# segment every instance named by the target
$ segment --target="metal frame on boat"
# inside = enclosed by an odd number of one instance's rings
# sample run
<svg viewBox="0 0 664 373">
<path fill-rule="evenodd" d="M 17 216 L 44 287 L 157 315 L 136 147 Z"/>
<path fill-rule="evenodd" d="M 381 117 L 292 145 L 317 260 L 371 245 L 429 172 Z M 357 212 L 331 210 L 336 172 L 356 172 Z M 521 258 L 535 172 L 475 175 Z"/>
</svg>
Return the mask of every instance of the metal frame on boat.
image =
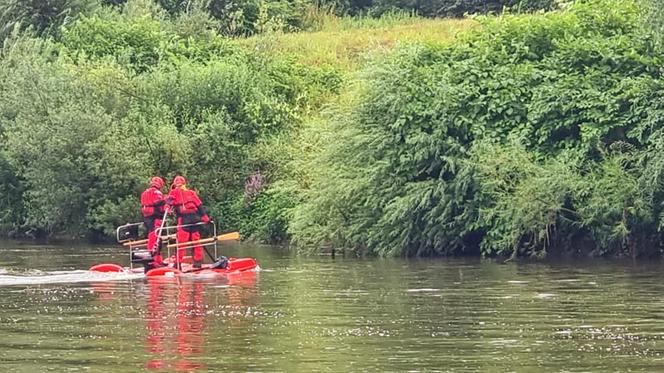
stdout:
<svg viewBox="0 0 664 373">
<path fill-rule="evenodd" d="M 163 226 L 158 229 L 160 249 L 166 249 L 164 262 L 168 266 L 152 268 L 152 256 L 147 249 L 147 239 L 139 239 L 140 226 L 144 223 L 130 223 L 120 226 L 116 230 L 117 241 L 129 249 L 129 267 L 125 267 L 115 264 L 105 263 L 96 265 L 90 268 L 91 271 L 102 272 L 137 272 L 145 270 L 148 277 L 155 276 L 168 276 L 185 274 L 202 275 L 233 275 L 239 273 L 253 272 L 261 270 L 254 258 L 231 258 L 219 257 L 217 243 L 224 241 L 237 241 L 240 237 L 239 232 L 233 232 L 217 235 L 217 228 L 213 221 L 209 222 L 185 225 Z M 212 231 L 213 236 L 186 242 L 178 242 L 176 233 L 178 228 L 192 227 L 197 225 L 208 225 L 212 228 L 207 228 L 207 235 Z M 194 267 L 191 263 L 191 256 L 183 257 L 183 261 L 179 262 L 178 250 L 184 250 L 196 246 L 203 246 L 205 252 L 214 263 L 204 264 L 200 267 Z M 142 263 L 143 269 L 135 268 L 134 263 Z M 214 246 L 214 255 L 208 250 L 208 246 Z"/>
<path fill-rule="evenodd" d="M 195 245 L 199 245 L 204 247 L 213 246 L 214 250 L 214 256 L 212 260 L 218 259 L 217 233 L 217 227 L 213 220 L 206 223 L 200 223 L 181 225 L 162 226 L 158 230 L 159 242 L 162 251 L 166 247 L 166 253 L 161 253 L 165 258 L 169 258 L 173 254 L 178 259 L 177 251 L 191 248 Z M 116 230 L 116 238 L 119 243 L 129 248 L 129 257 L 130 269 L 134 270 L 134 263 L 140 262 L 134 258 L 146 257 L 150 255 L 147 249 L 147 239 L 138 239 L 138 231 L 143 223 L 130 223 L 120 226 Z M 182 228 L 203 225 L 210 226 L 212 230 L 212 236 L 195 241 L 181 243 L 177 241 L 177 237 L 176 233 L 178 228 Z M 124 234 L 124 232 L 130 232 L 131 234 Z M 175 249 L 172 254 L 171 249 Z"/>
</svg>

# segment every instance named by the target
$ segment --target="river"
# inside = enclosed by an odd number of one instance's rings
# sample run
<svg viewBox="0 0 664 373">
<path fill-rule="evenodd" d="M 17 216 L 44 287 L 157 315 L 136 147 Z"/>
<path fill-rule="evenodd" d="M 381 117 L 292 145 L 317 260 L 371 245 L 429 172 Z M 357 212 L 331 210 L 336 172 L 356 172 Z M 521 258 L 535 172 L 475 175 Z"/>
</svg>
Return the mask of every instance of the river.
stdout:
<svg viewBox="0 0 664 373">
<path fill-rule="evenodd" d="M 193 280 L 149 281 L 142 276 L 111 277 L 82 271 L 99 262 L 127 263 L 121 247 L 46 245 L 5 242 L 0 247 L 0 372 L 78 372 L 196 371 L 309 372 L 319 371 L 506 372 L 659 371 L 664 368 L 664 286 L 661 262 L 596 261 L 498 263 L 491 260 L 467 259 L 394 260 L 317 257 L 297 257 L 285 249 L 265 246 L 238 245 L 223 248 L 226 256 L 250 256 L 258 259 L 263 271 L 249 277 Z"/>
</svg>

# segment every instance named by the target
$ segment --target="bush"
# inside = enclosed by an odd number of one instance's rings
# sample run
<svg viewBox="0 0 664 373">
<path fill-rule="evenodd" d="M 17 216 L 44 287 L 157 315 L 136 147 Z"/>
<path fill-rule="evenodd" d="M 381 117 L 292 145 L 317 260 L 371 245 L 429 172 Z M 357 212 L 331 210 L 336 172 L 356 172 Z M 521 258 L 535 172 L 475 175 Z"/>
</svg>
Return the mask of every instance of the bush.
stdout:
<svg viewBox="0 0 664 373">
<path fill-rule="evenodd" d="M 310 108 L 310 92 L 323 92 L 327 80 L 318 80 L 319 72 L 284 60 L 276 60 L 239 50 L 217 36 L 202 35 L 200 39 L 182 39 L 162 23 L 150 18 L 124 20 L 120 18 L 84 17 L 65 30 L 61 43 L 45 42 L 25 37 L 8 44 L 0 64 L 0 107 L 3 155 L 9 166 L 1 184 L 3 188 L 15 188 L 15 199 L 9 200 L 19 216 L 2 217 L 1 225 L 12 219 L 27 230 L 33 229 L 48 235 L 59 234 L 103 236 L 112 234 L 116 225 L 139 220 L 138 196 L 152 174 L 170 179 L 176 174 L 185 174 L 214 214 L 219 213 L 222 220 L 245 208 L 230 203 L 244 189 L 244 181 L 260 164 L 275 173 L 280 167 L 253 150 L 266 139 L 297 127 L 302 113 Z M 240 218 L 230 222 L 237 225 L 246 222 Z M 15 226 L 5 226 L 5 230 L 16 230 Z"/>
<path fill-rule="evenodd" d="M 243 227 L 243 235 L 257 241 L 275 244 L 282 244 L 288 241 L 287 227 L 290 221 L 289 211 L 293 208 L 296 200 L 295 192 L 294 188 L 283 183 L 278 183 L 271 186 L 256 197 L 252 199 L 245 198 L 245 208 L 247 213 L 241 226 Z"/>
<path fill-rule="evenodd" d="M 90 14 L 99 7 L 99 3 L 97 0 L 5 0 L 0 3 L 0 24 L 2 27 L 0 34 L 3 40 L 11 34 L 14 29 L 24 30 L 29 29 L 35 31 L 38 35 L 47 34 L 57 34 L 61 26 L 69 24 L 83 14 Z"/>
<path fill-rule="evenodd" d="M 527 12 L 537 10 L 550 10 L 555 8 L 556 2 L 552 0 L 432 0 L 423 1 L 402 0 L 332 0 L 319 2 L 323 7 L 331 7 L 342 13 L 347 12 L 351 14 L 369 13 L 374 16 L 378 16 L 387 12 L 395 11 L 411 11 L 425 17 L 462 17 L 467 14 L 501 13 L 505 9 L 510 9 L 517 12 Z"/>
<path fill-rule="evenodd" d="M 306 6 L 309 2 L 305 0 L 212 0 L 198 3 L 184 0 L 161 0 L 157 2 L 173 16 L 179 16 L 201 6 L 218 22 L 219 31 L 225 35 L 249 35 L 268 30 L 277 30 L 284 31 L 301 29 Z"/>
<path fill-rule="evenodd" d="M 476 201 L 478 208 L 478 227 L 486 234 L 481 244 L 483 255 L 506 255 L 510 256 L 525 255 L 543 257 L 548 251 L 572 248 L 574 236 L 580 230 L 579 215 L 574 209 L 573 202 L 586 186 L 580 172 L 582 157 L 567 151 L 557 157 L 548 159 L 543 162 L 537 160 L 534 154 L 518 144 L 511 144 L 504 146 L 489 143 L 477 142 L 474 147 L 469 162 L 478 184 Z"/>
<path fill-rule="evenodd" d="M 508 15 L 481 19 L 482 26 L 450 46 L 413 46 L 401 48 L 384 61 L 372 65 L 366 72 L 366 81 L 356 94 L 357 101 L 330 117 L 329 143 L 311 167 L 319 167 L 301 205 L 295 208 L 291 231 L 296 242 L 307 247 L 328 244 L 384 255 L 425 255 L 473 252 L 480 246 L 484 254 L 544 254 L 550 247 L 556 251 L 588 238 L 603 252 L 633 251 L 632 238 L 653 236 L 652 204 L 638 192 L 643 166 L 636 168 L 603 151 L 619 143 L 634 148 L 634 157 L 645 152 L 662 126 L 661 100 L 655 99 L 662 91 L 659 70 L 661 55 L 639 25 L 640 10 L 635 3 L 609 0 L 578 2 L 565 11 L 527 16 Z M 469 163 L 476 155 L 468 151 L 485 142 L 498 145 L 483 152 L 478 161 Z M 524 148 L 500 147 L 515 142 Z M 603 195 L 605 189 L 616 193 Z"/>
</svg>

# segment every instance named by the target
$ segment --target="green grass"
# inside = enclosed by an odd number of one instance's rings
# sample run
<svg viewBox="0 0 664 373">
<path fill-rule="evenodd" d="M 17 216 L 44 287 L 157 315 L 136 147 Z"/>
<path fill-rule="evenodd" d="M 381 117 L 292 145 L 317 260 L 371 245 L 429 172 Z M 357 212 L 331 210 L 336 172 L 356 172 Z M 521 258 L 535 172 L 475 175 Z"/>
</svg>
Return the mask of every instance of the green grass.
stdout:
<svg viewBox="0 0 664 373">
<path fill-rule="evenodd" d="M 328 14 L 316 15 L 316 19 L 310 22 L 316 31 L 289 33 L 269 33 L 244 39 L 237 39 L 240 44 L 280 56 L 292 56 L 304 64 L 318 66 L 331 66 L 344 71 L 354 71 L 360 68 L 367 55 L 387 52 L 400 43 L 421 42 L 451 42 L 458 33 L 474 27 L 477 23 L 469 19 L 426 19 L 408 14 L 397 13 L 386 15 L 380 18 L 358 17 L 338 17 Z"/>
</svg>

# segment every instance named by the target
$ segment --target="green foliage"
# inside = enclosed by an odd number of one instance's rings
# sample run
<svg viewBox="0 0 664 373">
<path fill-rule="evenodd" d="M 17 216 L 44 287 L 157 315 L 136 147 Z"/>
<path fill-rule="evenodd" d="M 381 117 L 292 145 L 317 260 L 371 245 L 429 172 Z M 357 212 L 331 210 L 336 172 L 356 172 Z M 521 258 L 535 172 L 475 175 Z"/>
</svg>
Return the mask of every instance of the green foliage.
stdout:
<svg viewBox="0 0 664 373">
<path fill-rule="evenodd" d="M 297 199 L 295 194 L 297 189 L 285 183 L 276 183 L 253 199 L 245 199 L 245 208 L 246 214 L 241 225 L 243 227 L 242 232 L 245 236 L 257 241 L 277 244 L 286 243 L 289 237 L 287 231 L 288 225 L 290 221 L 290 210 L 294 207 L 294 203 Z"/>
<path fill-rule="evenodd" d="M 18 178 L 15 170 L 7 161 L 4 154 L 0 153 L 0 193 L 3 197 L 0 201 L 0 234 L 12 236 L 20 234 L 20 224 L 24 214 L 23 199 L 24 186 Z"/>
<path fill-rule="evenodd" d="M 595 162 L 568 151 L 543 162 L 535 159 L 533 153 L 518 145 L 499 146 L 480 143 L 474 147 L 471 164 L 479 184 L 478 191 L 480 226 L 487 232 L 482 244 L 484 254 L 532 255 L 543 256 L 549 251 L 575 250 L 579 249 L 595 255 L 616 255 L 627 254 L 635 256 L 641 251 L 652 252 L 657 247 L 648 247 L 657 241 L 657 230 L 654 206 L 653 190 L 662 190 L 661 186 L 650 189 L 643 188 L 650 176 L 643 171 L 646 164 L 654 165 L 649 158 L 650 150 L 638 152 L 627 143 L 615 143 L 610 151 L 602 151 L 599 162 Z M 587 245 L 580 249 L 579 244 Z"/>
<path fill-rule="evenodd" d="M 437 111 L 440 106 L 430 106 L 429 102 L 445 103 L 453 100 L 447 87 L 437 84 L 446 73 L 430 63 L 438 58 L 435 52 L 425 48 L 406 49 L 389 62 L 374 65 L 369 85 L 364 92 L 357 92 L 360 102 L 347 113 L 341 113 L 332 118 L 335 123 L 328 136 L 331 143 L 319 160 L 326 168 L 316 178 L 307 195 L 307 202 L 297 207 L 292 230 L 296 240 L 301 243 L 321 243 L 329 241 L 349 249 L 363 249 L 385 255 L 427 255 L 447 253 L 464 247 L 463 240 L 470 213 L 464 199 L 470 188 L 470 180 L 453 180 L 465 151 L 463 144 L 468 142 L 471 135 L 468 127 Z"/>
<path fill-rule="evenodd" d="M 204 0 L 200 1 L 180 0 L 158 0 L 159 4 L 172 16 L 182 16 L 198 9 L 205 10 L 215 20 L 219 31 L 225 35 L 248 35 L 268 30 L 298 30 L 302 28 L 303 16 L 306 6 L 309 2 L 305 0 Z"/>
<path fill-rule="evenodd" d="M 583 225 L 588 228 L 594 240 L 604 252 L 613 252 L 627 250 L 634 256 L 638 248 L 636 242 L 645 231 L 651 230 L 650 234 L 654 233 L 654 221 L 652 200 L 647 197 L 649 193 L 642 189 L 639 180 L 642 176 L 643 168 L 638 165 L 636 158 L 637 154 L 628 146 L 624 149 L 619 149 L 619 144 L 615 144 L 613 148 L 618 149 L 605 156 L 604 161 L 587 176 L 588 182 L 587 193 L 579 198 L 578 209 Z"/>
<path fill-rule="evenodd" d="M 66 48 L 89 57 L 97 58 L 107 56 L 114 56 L 119 61 L 128 66 L 132 66 L 137 72 L 142 72 L 153 66 L 157 65 L 164 56 L 161 55 L 163 44 L 167 42 L 167 37 L 162 31 L 158 22 L 148 18 L 142 18 L 134 19 L 129 22 L 102 19 L 96 15 L 89 18 L 85 17 L 75 22 L 73 26 L 64 30 L 62 41 Z"/>
<path fill-rule="evenodd" d="M 10 35 L 15 28 L 20 30 L 31 29 L 40 34 L 57 33 L 62 25 L 68 24 L 82 14 L 88 14 L 95 10 L 99 5 L 98 0 L 0 0 L 0 24 L 2 27 L 0 30 L 0 37 L 3 39 Z"/>
<path fill-rule="evenodd" d="M 165 24 L 158 20 L 147 16 L 126 19 L 117 15 L 113 15 L 105 17 L 95 15 L 90 17 L 83 17 L 64 29 L 61 41 L 70 53 L 76 57 L 96 59 L 112 59 L 124 66 L 140 73 L 144 72 L 161 64 L 177 64 L 182 61 L 206 62 L 219 57 L 232 55 L 240 53 L 230 42 L 206 32 L 199 33 L 194 37 L 187 34 L 191 31 L 183 30 L 179 25 Z M 180 34 L 175 32 L 185 32 Z"/>
<path fill-rule="evenodd" d="M 153 0 L 97 1 L 23 2 L 8 0 L 0 4 L 6 27 L 0 66 L 0 202 L 0 232 L 8 234 L 109 236 L 117 224 L 139 220 L 138 196 L 150 176 L 183 174 L 202 198 L 220 229 L 240 229 L 245 237 L 268 242 L 285 242 L 290 236 L 301 249 L 316 251 L 331 245 L 356 252 L 388 256 L 410 256 L 464 254 L 541 256 L 569 251 L 607 255 L 647 255 L 658 252 L 664 225 L 663 90 L 660 68 L 663 55 L 656 28 L 642 27 L 644 8 L 653 20 L 658 13 L 633 1 L 581 0 L 551 13 L 516 14 L 554 7 L 550 1 L 413 1 L 391 0 L 315 3 L 304 0 L 191 1 Z M 496 12 L 501 17 L 478 17 L 464 24 L 472 30 L 451 43 L 403 44 L 393 52 L 365 57 L 357 43 L 337 42 L 365 68 L 359 76 L 344 75 L 322 55 L 331 47 L 320 47 L 305 66 L 293 59 L 311 49 L 278 53 L 275 41 L 283 32 L 314 27 L 324 12 L 389 14 L 383 18 L 353 20 L 367 31 L 395 23 L 416 23 L 418 18 L 404 16 L 403 9 L 427 16 Z M 245 35 L 261 33 L 255 46 L 218 36 Z M 55 37 L 40 39 L 20 33 L 30 27 L 38 35 Z M 389 50 L 395 40 L 370 39 Z"/>
<path fill-rule="evenodd" d="M 24 185 L 23 199 L 25 208 L 24 225 L 47 234 L 62 232 L 81 235 L 94 226 L 95 219 L 90 212 L 97 209 L 97 205 L 115 201 L 117 197 L 136 192 L 145 174 L 139 161 L 142 153 L 139 139 L 127 137 L 127 123 L 108 111 L 100 99 L 103 92 L 91 82 L 92 76 L 74 74 L 70 66 L 62 59 L 49 60 L 54 46 L 48 43 L 35 43 L 31 40 L 20 40 L 7 52 L 0 67 L 2 90 L 0 105 L 3 121 L 5 155 Z M 119 80 L 121 72 L 101 66 L 95 73 L 105 73 Z M 92 71 L 81 70 L 86 75 Z"/>
<path fill-rule="evenodd" d="M 655 158 L 649 148 L 662 127 L 660 66 L 661 54 L 640 26 L 640 8 L 633 2 L 594 0 L 576 3 L 564 11 L 526 16 L 507 15 L 480 19 L 482 26 L 450 46 L 406 46 L 366 70 L 365 84 L 355 94 L 358 100 L 330 117 L 329 143 L 312 163 L 322 169 L 314 173 L 311 185 L 305 188 L 303 203 L 295 208 L 291 228 L 295 242 L 306 248 L 326 244 L 386 255 L 423 255 L 457 253 L 479 250 L 486 255 L 542 255 L 589 246 L 597 253 L 636 253 L 635 248 L 654 242 L 659 190 L 653 195 L 643 194 L 644 170 Z M 626 154 L 602 151 L 616 147 L 632 149 Z"/>
<path fill-rule="evenodd" d="M 481 245 L 483 255 L 545 255 L 547 250 L 556 243 L 551 241 L 573 234 L 578 228 L 576 221 L 578 217 L 571 204 L 583 182 L 579 172 L 579 158 L 567 153 L 542 163 L 534 159 L 534 155 L 519 145 L 499 146 L 480 142 L 474 147 L 470 163 L 479 184 L 477 198 L 479 209 L 478 225 L 487 233 Z"/>
<path fill-rule="evenodd" d="M 556 2 L 551 0 L 492 0 L 488 1 L 482 0 L 427 0 L 423 1 L 403 0 L 327 0 L 319 3 L 327 7 L 331 7 L 339 11 L 354 14 L 365 12 L 374 15 L 378 15 L 397 10 L 406 10 L 415 12 L 426 17 L 461 17 L 467 14 L 477 14 L 500 13 L 507 8 L 522 12 L 537 10 L 549 10 L 555 8 Z"/>
<path fill-rule="evenodd" d="M 3 156 L 8 165 L 0 186 L 15 191 L 9 200 L 15 212 L 2 217 L 3 230 L 33 230 L 48 235 L 57 234 L 109 236 L 118 224 L 139 220 L 138 195 L 154 173 L 169 179 L 178 173 L 185 175 L 221 224 L 229 229 L 239 229 L 247 206 L 232 203 L 243 190 L 245 178 L 260 166 L 277 173 L 280 166 L 253 150 L 268 139 L 299 126 L 301 114 L 311 108 L 310 92 L 325 92 L 327 80 L 318 80 L 320 72 L 285 60 L 275 60 L 238 49 L 219 37 L 206 34 L 197 39 L 180 37 L 163 22 L 147 17 L 125 19 L 93 16 L 82 18 L 64 31 L 61 44 L 24 37 L 12 40 L 5 48 L 0 65 L 0 110 Z M 269 201 L 275 201 L 275 206 L 285 206 L 285 200 L 267 195 L 258 199 L 256 210 L 265 210 L 265 233 L 278 235 L 285 230 L 268 219 L 277 215 Z M 264 229 L 254 223 L 253 230 Z"/>
</svg>

